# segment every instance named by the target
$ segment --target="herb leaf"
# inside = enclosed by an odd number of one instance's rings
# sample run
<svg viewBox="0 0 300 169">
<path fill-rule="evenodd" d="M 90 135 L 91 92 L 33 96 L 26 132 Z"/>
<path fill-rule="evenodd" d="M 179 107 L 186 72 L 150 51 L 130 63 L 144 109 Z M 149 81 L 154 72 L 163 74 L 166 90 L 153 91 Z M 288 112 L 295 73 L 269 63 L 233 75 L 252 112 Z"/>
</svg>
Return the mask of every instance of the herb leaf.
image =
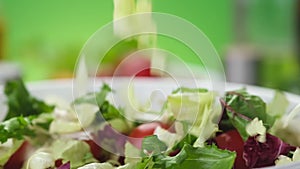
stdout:
<svg viewBox="0 0 300 169">
<path fill-rule="evenodd" d="M 30 95 L 24 84 L 22 80 L 18 79 L 20 80 L 16 80 L 8 81 L 5 86 L 5 95 L 7 96 L 7 100 L 9 109 L 7 114 L 5 118 L 5 120 L 15 117 L 24 116 L 22 117 L 33 116 L 37 116 L 43 113 L 48 113 L 53 111 L 54 107 L 54 106 L 47 105 L 47 104 L 42 101 L 39 100 Z"/>
<path fill-rule="evenodd" d="M 14 138 L 18 140 L 22 140 L 24 137 L 25 136 L 33 136 L 35 135 L 34 132 L 31 127 L 32 127 L 32 117 L 25 117 L 19 116 L 21 117 L 15 117 L 0 123 L 0 141 L 1 143 L 5 143 L 9 138 Z"/>
</svg>

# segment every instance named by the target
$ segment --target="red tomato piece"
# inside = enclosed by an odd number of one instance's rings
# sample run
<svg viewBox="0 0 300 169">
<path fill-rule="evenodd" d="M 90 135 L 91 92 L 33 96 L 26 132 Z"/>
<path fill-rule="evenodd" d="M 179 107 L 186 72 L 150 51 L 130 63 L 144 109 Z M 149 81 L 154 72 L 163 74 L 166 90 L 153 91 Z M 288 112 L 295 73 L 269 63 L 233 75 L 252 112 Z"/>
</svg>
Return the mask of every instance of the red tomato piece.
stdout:
<svg viewBox="0 0 300 169">
<path fill-rule="evenodd" d="M 142 144 L 142 141 L 144 137 L 148 136 L 153 135 L 154 132 L 157 127 L 159 126 L 165 129 L 168 129 L 169 127 L 168 125 L 158 122 L 150 122 L 152 123 L 147 123 L 139 125 L 139 126 L 134 129 L 133 130 L 129 136 L 130 137 L 129 140 L 135 147 L 140 148 L 141 148 Z"/>
<path fill-rule="evenodd" d="M 222 149 L 230 150 L 231 151 L 235 151 L 237 155 L 234 165 L 234 168 L 237 169 L 248 169 L 245 164 L 245 162 L 242 156 L 243 155 L 244 147 L 244 142 L 237 130 L 231 130 L 229 131 L 224 133 L 217 136 L 215 139 L 216 142 L 218 147 Z"/>
</svg>

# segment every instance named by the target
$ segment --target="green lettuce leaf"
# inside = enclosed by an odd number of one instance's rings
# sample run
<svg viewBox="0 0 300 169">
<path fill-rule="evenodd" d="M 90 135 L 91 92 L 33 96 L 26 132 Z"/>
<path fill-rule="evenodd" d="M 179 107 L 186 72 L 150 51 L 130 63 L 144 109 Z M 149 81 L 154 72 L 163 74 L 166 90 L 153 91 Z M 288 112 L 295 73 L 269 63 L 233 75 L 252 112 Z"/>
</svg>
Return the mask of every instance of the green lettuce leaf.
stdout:
<svg viewBox="0 0 300 169">
<path fill-rule="evenodd" d="M 76 168 L 92 162 L 96 162 L 96 161 L 90 151 L 90 147 L 89 146 L 86 142 L 78 140 L 56 140 L 49 148 L 49 152 L 53 155 L 54 159 L 63 159 L 63 163 L 64 162 L 70 161 L 72 168 Z"/>
<path fill-rule="evenodd" d="M 269 118 L 267 123 L 271 124 L 275 124 L 274 123 L 276 119 L 280 119 L 286 112 L 289 105 L 289 102 L 286 97 L 284 93 L 279 91 L 276 91 L 273 99 L 267 106 L 267 113 L 273 118 Z"/>
<path fill-rule="evenodd" d="M 159 138 L 155 135 L 151 135 L 153 136 L 148 136 L 143 139 L 142 144 L 142 155 L 144 156 L 148 156 L 154 154 L 160 154 L 162 152 L 166 151 L 168 147 L 167 146 L 165 143 L 158 139 Z"/>
</svg>

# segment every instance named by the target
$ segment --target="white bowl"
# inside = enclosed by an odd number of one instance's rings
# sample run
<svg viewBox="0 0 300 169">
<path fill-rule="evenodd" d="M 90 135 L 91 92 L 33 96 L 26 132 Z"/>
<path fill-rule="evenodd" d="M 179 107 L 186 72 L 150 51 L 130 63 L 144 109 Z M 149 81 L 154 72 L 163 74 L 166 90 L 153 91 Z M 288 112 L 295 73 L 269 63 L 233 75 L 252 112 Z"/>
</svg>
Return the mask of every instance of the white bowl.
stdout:
<svg viewBox="0 0 300 169">
<path fill-rule="evenodd" d="M 133 86 L 136 97 L 138 97 L 141 103 L 146 102 L 150 97 L 153 104 L 151 108 L 156 109 L 160 108 L 164 102 L 156 100 L 156 95 L 161 95 L 158 97 L 162 100 L 175 89 L 182 85 L 186 87 L 195 87 L 195 81 L 190 79 L 180 79 L 178 82 L 173 79 L 163 78 L 165 79 L 157 78 L 135 78 L 133 81 Z M 68 101 L 73 101 L 73 80 L 69 79 L 64 80 L 54 80 L 42 81 L 31 83 L 26 84 L 31 93 L 35 96 L 41 99 L 57 97 L 61 98 Z M 91 92 L 95 87 L 95 90 L 99 89 L 104 82 L 112 86 L 115 93 L 113 100 L 117 105 L 124 106 L 129 103 L 123 96 L 127 94 L 128 84 L 133 79 L 123 78 L 103 78 L 99 79 L 95 79 L 94 86 L 91 86 Z M 226 83 L 225 91 L 239 89 L 246 86 L 248 92 L 259 96 L 268 103 L 274 96 L 274 90 L 265 88 L 248 85 L 240 84 Z M 4 103 L 5 101 L 5 97 L 3 91 L 3 86 L 0 86 L 0 105 L 1 109 L 0 116 L 0 122 L 4 116 L 7 109 Z M 290 103 L 289 109 L 291 109 L 300 102 L 300 96 L 294 95 L 295 94 L 285 93 Z M 296 162 L 288 165 L 281 166 L 267 167 L 269 169 L 280 169 L 293 168 L 297 169 L 300 168 L 300 162 Z M 198 80 L 197 83 L 202 87 L 206 88 L 211 89 L 210 83 L 206 81 L 202 81 Z M 300 123 L 300 115 L 298 115 L 297 119 Z"/>
</svg>

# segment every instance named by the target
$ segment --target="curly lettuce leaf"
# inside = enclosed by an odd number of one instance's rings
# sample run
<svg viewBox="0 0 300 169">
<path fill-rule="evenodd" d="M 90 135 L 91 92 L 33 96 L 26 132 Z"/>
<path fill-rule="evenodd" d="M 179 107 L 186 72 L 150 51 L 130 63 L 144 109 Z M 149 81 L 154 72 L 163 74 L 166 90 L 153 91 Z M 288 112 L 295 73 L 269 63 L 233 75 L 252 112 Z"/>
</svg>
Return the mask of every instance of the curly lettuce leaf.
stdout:
<svg viewBox="0 0 300 169">
<path fill-rule="evenodd" d="M 184 121 L 190 124 L 191 125 L 199 126 L 201 124 L 204 110 L 205 110 L 205 107 L 211 107 L 214 101 L 214 95 L 216 95 L 212 92 L 201 92 L 195 91 L 197 92 L 180 93 L 172 94 L 168 96 L 166 104 L 166 114 L 170 116 L 170 118 L 176 119 L 178 121 Z"/>
</svg>

